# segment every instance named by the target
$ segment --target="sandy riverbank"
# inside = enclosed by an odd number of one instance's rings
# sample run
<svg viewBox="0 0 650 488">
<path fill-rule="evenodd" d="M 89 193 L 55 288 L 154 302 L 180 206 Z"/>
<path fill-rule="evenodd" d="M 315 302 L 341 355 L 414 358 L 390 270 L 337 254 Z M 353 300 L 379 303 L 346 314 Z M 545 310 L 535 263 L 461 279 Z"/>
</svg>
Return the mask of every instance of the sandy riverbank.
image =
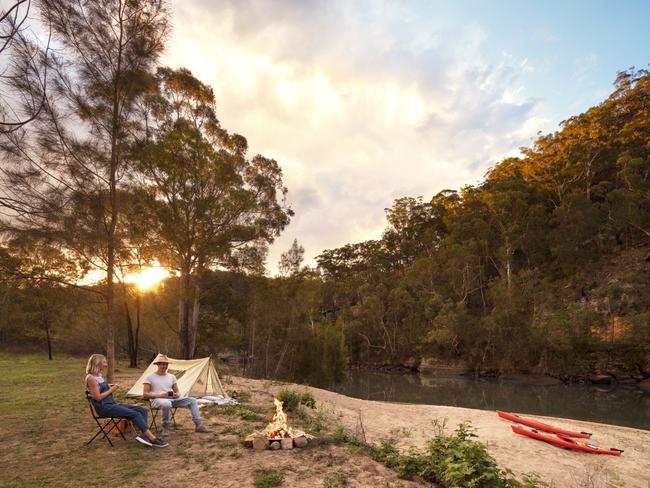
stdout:
<svg viewBox="0 0 650 488">
<path fill-rule="evenodd" d="M 448 429 L 452 429 L 461 422 L 470 422 L 475 429 L 479 440 L 487 445 L 490 452 L 496 459 L 500 466 L 509 468 L 518 474 L 535 472 L 546 482 L 553 482 L 556 488 L 621 486 L 607 483 L 615 481 L 623 482 L 626 488 L 648 488 L 650 484 L 650 431 L 589 422 L 534 416 L 528 416 L 566 429 L 593 432 L 591 443 L 604 447 L 617 447 L 626 451 L 619 457 L 582 453 L 564 450 L 545 443 L 514 434 L 510 428 L 511 423 L 501 419 L 494 412 L 443 406 L 391 403 L 362 400 L 315 388 L 308 388 L 320 404 L 330 411 L 333 417 L 352 431 L 360 431 L 362 425 L 367 442 L 376 443 L 384 437 L 394 437 L 401 447 L 424 447 L 427 441 L 433 434 L 432 423 L 434 419 L 447 420 Z M 250 392 L 254 395 L 266 395 L 277 392 L 285 385 L 266 381 L 231 377 L 232 384 L 228 387 Z M 288 385 L 298 391 L 306 388 L 300 385 Z"/>
</svg>

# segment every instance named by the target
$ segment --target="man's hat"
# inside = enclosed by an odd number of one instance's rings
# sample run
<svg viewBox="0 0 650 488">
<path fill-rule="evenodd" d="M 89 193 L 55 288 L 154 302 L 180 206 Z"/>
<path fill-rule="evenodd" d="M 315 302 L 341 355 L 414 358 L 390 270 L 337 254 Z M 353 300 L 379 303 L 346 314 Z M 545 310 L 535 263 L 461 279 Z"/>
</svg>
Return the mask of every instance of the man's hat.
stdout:
<svg viewBox="0 0 650 488">
<path fill-rule="evenodd" d="M 153 364 L 166 363 L 170 363 L 170 362 L 169 358 L 165 355 L 161 353 L 159 353 L 153 362 Z"/>
</svg>

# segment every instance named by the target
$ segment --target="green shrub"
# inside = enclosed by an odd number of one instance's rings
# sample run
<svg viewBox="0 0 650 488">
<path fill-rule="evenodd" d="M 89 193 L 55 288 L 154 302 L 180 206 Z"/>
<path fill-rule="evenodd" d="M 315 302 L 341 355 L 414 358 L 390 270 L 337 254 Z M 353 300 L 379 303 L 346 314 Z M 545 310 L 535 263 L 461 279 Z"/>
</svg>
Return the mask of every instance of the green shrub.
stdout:
<svg viewBox="0 0 650 488">
<path fill-rule="evenodd" d="M 373 448 L 371 452 L 371 457 L 375 460 L 390 468 L 396 468 L 399 463 L 400 454 L 393 439 L 382 439 L 379 446 Z"/>
<path fill-rule="evenodd" d="M 471 486 L 497 488 L 506 486 L 502 471 L 498 467 L 495 460 L 489 454 L 484 445 L 471 439 L 474 435 L 468 424 L 460 424 L 456 430 L 455 435 L 450 436 L 440 435 L 429 441 L 428 450 L 433 472 L 438 481 L 447 487 L 457 487 Z"/>
<path fill-rule="evenodd" d="M 371 457 L 375 460 L 396 471 L 401 478 L 410 480 L 417 476 L 431 480 L 433 479 L 425 477 L 424 473 L 429 472 L 428 466 L 428 459 L 426 455 L 419 453 L 415 450 L 411 450 L 408 455 L 402 455 L 397 448 L 393 439 L 383 439 L 378 447 L 373 448 L 371 452 Z"/>
<path fill-rule="evenodd" d="M 307 406 L 308 408 L 315 409 L 316 405 L 315 399 L 311 393 L 312 392 L 305 391 L 302 395 L 300 399 L 300 403 L 303 405 Z"/>
<path fill-rule="evenodd" d="M 355 446 L 360 446 L 364 444 L 361 441 L 342 426 L 338 426 L 334 431 L 331 438 L 332 442 L 337 445 L 347 444 Z"/>
<path fill-rule="evenodd" d="M 283 388 L 276 397 L 283 402 L 283 409 L 286 411 L 293 411 L 299 406 L 300 402 L 300 395 L 296 392 L 287 388 Z"/>
<path fill-rule="evenodd" d="M 274 487 L 282 485 L 284 478 L 282 474 L 276 471 L 272 470 L 255 470 L 254 486 L 257 488 L 261 488 Z"/>
<path fill-rule="evenodd" d="M 311 393 L 307 391 L 301 394 L 293 390 L 284 387 L 278 394 L 277 398 L 283 402 L 283 409 L 286 411 L 293 411 L 301 404 L 313 409 L 316 405 L 315 399 Z"/>
<path fill-rule="evenodd" d="M 309 423 L 309 427 L 310 431 L 316 434 L 325 431 L 328 424 L 328 419 L 330 412 L 322 403 L 316 410 L 315 416 L 311 419 Z"/>
<path fill-rule="evenodd" d="M 446 435 L 444 431 L 445 423 L 434 422 L 435 437 L 429 441 L 427 451 L 421 452 L 414 449 L 405 454 L 400 453 L 392 439 L 382 440 L 379 446 L 372 448 L 371 453 L 372 458 L 397 472 L 401 478 L 408 479 L 419 478 L 436 483 L 445 488 L 463 488 L 467 487 L 484 488 L 536 488 L 549 486 L 533 475 L 525 475 L 522 482 L 514 478 L 511 471 L 500 469 L 483 444 L 472 439 L 475 435 L 469 424 L 460 424 L 453 435 Z"/>
</svg>

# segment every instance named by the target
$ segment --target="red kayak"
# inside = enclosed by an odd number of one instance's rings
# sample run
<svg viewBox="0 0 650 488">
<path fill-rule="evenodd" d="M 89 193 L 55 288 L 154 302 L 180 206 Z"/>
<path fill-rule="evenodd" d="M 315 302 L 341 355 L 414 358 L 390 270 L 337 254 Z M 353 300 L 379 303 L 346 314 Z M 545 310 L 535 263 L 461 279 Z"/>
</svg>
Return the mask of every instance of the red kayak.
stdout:
<svg viewBox="0 0 650 488">
<path fill-rule="evenodd" d="M 498 410 L 496 410 L 497 414 L 504 419 L 522 424 L 543 431 L 570 437 L 583 438 L 590 438 L 592 434 L 587 432 L 574 432 L 562 429 L 530 419 L 527 419 L 514 414 L 509 413 Z"/>
<path fill-rule="evenodd" d="M 581 442 L 575 440 L 561 435 L 553 435 L 540 432 L 534 429 L 529 429 L 516 426 L 510 426 L 515 433 L 546 442 L 563 448 L 598 454 L 607 454 L 616 456 L 620 456 L 623 451 L 615 448 L 605 449 L 594 445 Z"/>
</svg>

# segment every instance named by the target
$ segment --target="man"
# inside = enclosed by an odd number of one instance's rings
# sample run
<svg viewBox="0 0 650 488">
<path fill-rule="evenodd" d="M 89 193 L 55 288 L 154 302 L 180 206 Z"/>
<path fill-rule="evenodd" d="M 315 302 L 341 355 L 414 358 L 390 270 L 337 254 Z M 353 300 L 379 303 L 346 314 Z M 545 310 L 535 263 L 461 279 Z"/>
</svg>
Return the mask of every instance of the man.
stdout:
<svg viewBox="0 0 650 488">
<path fill-rule="evenodd" d="M 157 367 L 156 371 L 144 379 L 143 384 L 144 398 L 151 400 L 154 408 L 162 409 L 163 436 L 170 436 L 170 415 L 173 407 L 190 409 L 195 426 L 195 431 L 201 433 L 207 433 L 212 432 L 204 426 L 203 427 L 196 399 L 191 397 L 181 397 L 178 387 L 176 378 L 173 374 L 167 373 L 169 364 L 169 360 L 167 356 L 159 353 L 154 362 Z"/>
</svg>

